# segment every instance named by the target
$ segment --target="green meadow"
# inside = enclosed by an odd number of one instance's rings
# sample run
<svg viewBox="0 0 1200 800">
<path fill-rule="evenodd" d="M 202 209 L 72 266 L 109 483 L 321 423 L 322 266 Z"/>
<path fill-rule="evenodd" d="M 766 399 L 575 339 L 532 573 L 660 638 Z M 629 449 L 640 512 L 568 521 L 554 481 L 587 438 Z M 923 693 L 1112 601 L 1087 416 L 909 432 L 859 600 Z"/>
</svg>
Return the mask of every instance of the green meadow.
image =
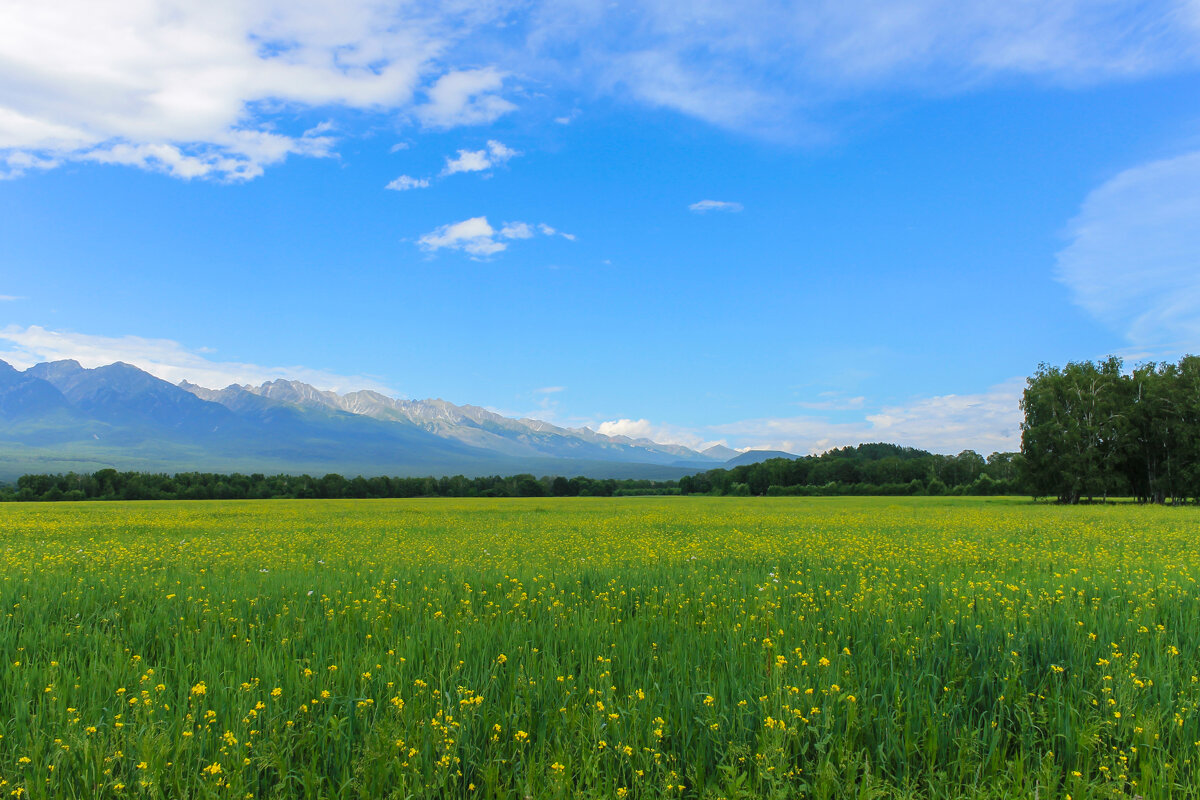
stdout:
<svg viewBox="0 0 1200 800">
<path fill-rule="evenodd" d="M 4 504 L 0 509 L 0 787 L 3 797 L 54 798 L 1010 798 L 1200 797 L 1200 553 L 1200 509 L 1133 506 L 1059 507 L 1006 498 L 675 498 Z"/>
</svg>

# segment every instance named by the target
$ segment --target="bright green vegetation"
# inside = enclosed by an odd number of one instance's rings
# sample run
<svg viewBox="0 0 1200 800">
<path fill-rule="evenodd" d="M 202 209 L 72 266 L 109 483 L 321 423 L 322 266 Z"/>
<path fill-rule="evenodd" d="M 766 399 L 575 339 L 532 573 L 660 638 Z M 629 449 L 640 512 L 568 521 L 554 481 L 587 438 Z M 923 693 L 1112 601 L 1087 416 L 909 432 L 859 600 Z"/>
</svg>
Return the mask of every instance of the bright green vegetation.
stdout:
<svg viewBox="0 0 1200 800">
<path fill-rule="evenodd" d="M 547 498 L 515 500 L 287 501 L 10 504 L 0 507 L 0 787 L 4 797 L 533 797 L 725 798 L 751 797 L 1200 797 L 1200 605 L 1197 509 L 1123 506 L 1065 507 L 973 498 Z"/>
</svg>

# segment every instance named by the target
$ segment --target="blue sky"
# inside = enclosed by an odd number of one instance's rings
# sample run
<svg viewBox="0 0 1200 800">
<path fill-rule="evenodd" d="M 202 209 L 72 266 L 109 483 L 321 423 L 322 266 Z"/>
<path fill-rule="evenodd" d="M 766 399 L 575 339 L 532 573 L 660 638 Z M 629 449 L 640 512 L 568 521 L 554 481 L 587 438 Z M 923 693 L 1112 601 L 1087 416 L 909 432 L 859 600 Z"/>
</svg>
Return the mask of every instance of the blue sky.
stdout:
<svg viewBox="0 0 1200 800">
<path fill-rule="evenodd" d="M 560 3 L 38 3 L 18 0 L 0 10 L 0 358 L 19 365 L 71 356 L 90 366 L 124 359 L 164 376 L 213 386 L 291 376 L 340 391 L 370 387 L 667 441 L 809 451 L 860 441 L 898 441 L 944 452 L 1017 448 L 1021 381 L 1039 364 L 1123 354 L 1130 362 L 1200 351 L 1200 2 L 914 2 Z"/>
</svg>

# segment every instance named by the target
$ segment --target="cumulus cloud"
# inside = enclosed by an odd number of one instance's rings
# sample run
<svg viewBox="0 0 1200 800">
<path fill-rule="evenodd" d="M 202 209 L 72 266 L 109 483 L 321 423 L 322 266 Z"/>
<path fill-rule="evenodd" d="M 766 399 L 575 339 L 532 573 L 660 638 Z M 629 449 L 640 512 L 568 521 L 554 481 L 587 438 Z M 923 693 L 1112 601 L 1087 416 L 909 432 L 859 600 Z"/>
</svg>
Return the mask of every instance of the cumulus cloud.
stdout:
<svg viewBox="0 0 1200 800">
<path fill-rule="evenodd" d="M 216 361 L 205 356 L 212 351 L 207 348 L 188 348 L 176 341 L 132 336 L 108 337 L 48 329 L 38 326 L 23 327 L 11 325 L 0 329 L 0 341 L 6 345 L 0 352 L 0 359 L 22 370 L 38 362 L 74 359 L 88 369 L 121 361 L 132 364 L 164 380 L 174 383 L 184 380 L 211 388 L 222 388 L 231 384 L 256 384 L 276 379 L 299 379 L 322 389 L 343 392 L 361 389 L 371 389 L 395 395 L 394 391 L 369 377 L 342 375 L 301 366 L 272 367 L 246 363 Z"/>
<path fill-rule="evenodd" d="M 326 130 L 287 131 L 295 112 L 329 108 L 395 115 L 411 109 L 437 127 L 488 120 L 513 106 L 498 96 L 503 75 L 493 68 L 463 72 L 438 68 L 438 58 L 455 41 L 488 22 L 492 13 L 484 4 L 473 8 L 439 6 L 436 14 L 419 3 L 385 4 L 370 0 L 283 2 L 279 0 L 251 0 L 239 3 L 178 4 L 157 0 L 130 3 L 117 0 L 65 0 L 53 3 L 15 0 L 0 7 L 0 163 L 9 176 L 74 160 L 127 165 L 184 178 L 250 179 L 291 155 L 330 156 L 336 139 Z M 425 103 L 413 106 L 428 80 Z"/>
<path fill-rule="evenodd" d="M 737 213 L 743 210 L 742 204 L 735 202 L 721 201 L 706 199 L 691 204 L 687 207 L 693 212 L 702 214 L 711 211 L 719 211 Z"/>
<path fill-rule="evenodd" d="M 623 419 L 600 422 L 593 429 L 598 433 L 608 436 L 623 436 L 632 439 L 646 439 L 661 444 L 678 444 L 695 449 L 703 449 L 717 442 L 707 440 L 700 432 L 683 427 L 667 424 L 657 424 L 645 419 Z"/>
<path fill-rule="evenodd" d="M 554 228 L 542 224 L 534 225 L 524 222 L 506 222 L 497 230 L 490 224 L 484 215 L 441 226 L 418 239 L 418 246 L 429 252 L 445 249 L 463 251 L 475 258 L 485 258 L 506 250 L 510 241 L 533 238 L 537 232 L 545 233 L 547 228 L 554 233 Z"/>
<path fill-rule="evenodd" d="M 444 177 L 458 173 L 484 171 L 503 164 L 521 153 L 496 140 L 489 140 L 485 148 L 478 150 L 459 149 L 455 158 L 447 157 L 445 166 L 438 177 Z M 406 175 L 402 175 L 386 185 L 387 189 L 402 191 L 429 187 L 432 181 L 428 178 L 416 178 Z"/>
<path fill-rule="evenodd" d="M 421 248 L 431 252 L 441 249 L 461 250 L 475 257 L 484 257 L 493 255 L 506 249 L 507 245 L 497 239 L 497 232 L 488 222 L 485 216 L 480 216 L 454 223 L 446 224 L 423 236 L 417 242 Z"/>
<path fill-rule="evenodd" d="M 446 157 L 446 163 L 441 175 L 446 176 L 458 173 L 485 171 L 503 164 L 520 153 L 496 140 L 489 140 L 485 149 L 475 150 L 458 150 L 455 158 Z"/>
<path fill-rule="evenodd" d="M 505 73 L 493 67 L 455 71 L 444 74 L 426 91 L 427 103 L 416 107 L 416 115 L 425 127 L 439 129 L 468 125 L 478 125 L 491 123 L 504 114 L 515 110 L 516 106 L 498 94 L 503 86 Z"/>
<path fill-rule="evenodd" d="M 426 178 L 419 179 L 406 175 L 401 175 L 386 185 L 386 189 L 398 191 L 404 191 L 421 188 L 427 188 L 430 184 L 430 180 Z"/>
<path fill-rule="evenodd" d="M 1200 150 L 1126 170 L 1092 191 L 1069 226 L 1071 241 L 1057 256 L 1057 278 L 1071 290 L 1074 301 L 1110 327 L 1122 333 L 1136 347 L 1158 352 L 1183 353 L 1200 347 Z"/>
</svg>

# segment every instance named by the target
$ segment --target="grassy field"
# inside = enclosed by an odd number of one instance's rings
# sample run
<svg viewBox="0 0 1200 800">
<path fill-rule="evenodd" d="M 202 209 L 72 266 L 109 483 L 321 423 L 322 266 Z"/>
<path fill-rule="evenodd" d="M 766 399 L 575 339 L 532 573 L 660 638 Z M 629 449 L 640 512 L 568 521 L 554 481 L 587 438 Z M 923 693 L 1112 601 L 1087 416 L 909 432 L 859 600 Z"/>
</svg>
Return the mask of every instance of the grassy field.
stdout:
<svg viewBox="0 0 1200 800">
<path fill-rule="evenodd" d="M 1200 509 L 1035 506 L 1022 500 L 916 498 L 606 499 L 7 504 L 0 511 L 0 797 L 354 797 L 654 798 L 841 797 L 1200 797 Z"/>
</svg>

